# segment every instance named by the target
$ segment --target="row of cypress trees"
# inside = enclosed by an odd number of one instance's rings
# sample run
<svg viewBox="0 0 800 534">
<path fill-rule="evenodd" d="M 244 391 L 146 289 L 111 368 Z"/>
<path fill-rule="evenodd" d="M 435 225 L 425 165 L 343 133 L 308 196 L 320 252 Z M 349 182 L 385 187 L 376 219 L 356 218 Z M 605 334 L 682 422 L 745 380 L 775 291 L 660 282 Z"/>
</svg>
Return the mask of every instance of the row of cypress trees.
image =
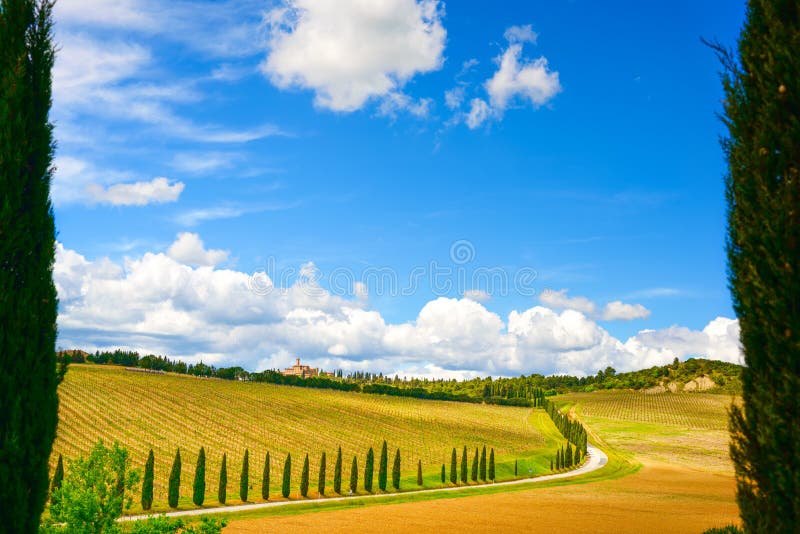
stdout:
<svg viewBox="0 0 800 534">
<path fill-rule="evenodd" d="M 566 446 L 562 445 L 561 447 L 556 453 L 555 457 L 551 461 L 551 470 L 569 469 L 580 464 L 584 455 L 582 454 L 581 449 L 577 446 L 573 448 L 571 443 L 567 441 Z"/>
<path fill-rule="evenodd" d="M 479 479 L 483 482 L 495 480 L 495 468 L 494 449 L 491 448 L 487 467 L 487 463 L 486 446 L 484 445 L 479 456 L 479 449 L 476 447 L 470 470 L 468 467 L 468 454 L 466 444 L 462 451 L 460 469 L 459 468 L 457 451 L 455 447 L 452 450 L 450 464 L 450 475 L 449 479 L 452 484 L 468 484 L 468 471 L 469 477 L 473 482 L 478 482 Z M 442 464 L 441 475 L 441 481 L 443 484 L 447 481 L 445 464 Z M 418 484 L 421 485 L 421 464 L 418 474 Z"/>
<path fill-rule="evenodd" d="M 543 406 L 546 411 L 555 425 L 567 441 L 572 443 L 575 447 L 579 449 L 582 456 L 586 456 L 588 444 L 588 436 L 585 428 L 579 421 L 571 419 L 556 408 L 555 404 L 544 398 Z"/>
</svg>

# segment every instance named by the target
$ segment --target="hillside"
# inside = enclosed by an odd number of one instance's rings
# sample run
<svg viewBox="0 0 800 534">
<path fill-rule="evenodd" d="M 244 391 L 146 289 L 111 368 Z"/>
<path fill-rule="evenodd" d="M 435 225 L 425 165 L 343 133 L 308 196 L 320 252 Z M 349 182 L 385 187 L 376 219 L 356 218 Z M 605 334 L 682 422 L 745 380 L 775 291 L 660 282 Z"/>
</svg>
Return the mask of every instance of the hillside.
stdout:
<svg viewBox="0 0 800 534">
<path fill-rule="evenodd" d="M 221 454 L 228 453 L 228 502 L 238 500 L 239 472 L 245 447 L 250 449 L 250 480 L 253 496 L 260 496 L 260 478 L 266 451 L 271 452 L 272 494 L 277 496 L 286 453 L 293 454 L 293 490 L 296 494 L 303 457 L 308 452 L 311 462 L 311 480 L 316 482 L 320 452 L 327 452 L 329 488 L 331 484 L 337 447 L 342 446 L 346 477 L 354 454 L 358 455 L 360 467 L 369 446 L 378 451 L 384 438 L 392 454 L 399 446 L 402 457 L 404 487 L 415 485 L 416 462 L 422 460 L 426 485 L 436 485 L 442 463 L 449 463 L 451 448 L 467 446 L 471 456 L 477 446 L 494 447 L 498 458 L 498 479 L 512 476 L 514 460 L 535 473 L 549 471 L 549 458 L 563 440 L 546 414 L 539 409 L 422 400 L 178 375 L 133 372 L 117 366 L 72 364 L 58 392 L 61 400 L 59 429 L 51 465 L 60 453 L 70 459 L 88 451 L 97 439 L 118 440 L 131 451 L 134 467 L 141 467 L 151 446 L 156 458 L 155 503 L 163 508 L 167 475 L 177 447 L 181 448 L 183 471 L 182 505 L 187 503 L 198 449 L 204 445 L 207 456 L 207 502 L 215 504 Z"/>
</svg>

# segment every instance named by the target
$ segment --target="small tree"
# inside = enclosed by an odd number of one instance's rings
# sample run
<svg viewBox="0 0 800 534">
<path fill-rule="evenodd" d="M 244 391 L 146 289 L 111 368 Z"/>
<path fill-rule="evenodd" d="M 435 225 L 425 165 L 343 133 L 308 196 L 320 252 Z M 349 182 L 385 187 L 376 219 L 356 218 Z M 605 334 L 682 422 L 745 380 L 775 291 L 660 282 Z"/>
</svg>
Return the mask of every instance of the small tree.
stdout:
<svg viewBox="0 0 800 534">
<path fill-rule="evenodd" d="M 463 449 L 461 463 L 461 467 L 460 474 L 462 483 L 466 484 L 468 480 L 467 448 L 464 445 Z"/>
<path fill-rule="evenodd" d="M 488 473 L 488 477 L 493 483 L 495 480 L 495 462 L 494 449 L 492 448 L 490 452 L 489 460 Z"/>
<path fill-rule="evenodd" d="M 142 510 L 150 510 L 153 500 L 154 470 L 154 457 L 153 450 L 150 448 L 145 467 L 141 498 Z"/>
<path fill-rule="evenodd" d="M 550 470 L 553 471 L 554 467 L 553 460 L 551 457 L 550 462 Z"/>
<path fill-rule="evenodd" d="M 50 493 L 51 505 L 54 503 L 53 495 L 61 486 L 63 481 L 64 475 L 63 458 L 61 454 L 59 454 L 56 469 L 54 473 L 50 488 Z"/>
<path fill-rule="evenodd" d="M 266 454 L 262 476 L 262 482 L 261 491 L 263 500 L 269 500 L 270 469 L 270 454 L 268 451 Z"/>
<path fill-rule="evenodd" d="M 374 452 L 371 446 L 367 453 L 365 464 L 364 481 L 364 489 L 368 492 L 372 492 L 373 479 L 374 469 Z"/>
<path fill-rule="evenodd" d="M 204 502 L 205 492 L 205 454 L 204 447 L 201 447 L 196 464 L 195 474 L 193 486 L 193 501 L 195 505 L 202 506 Z"/>
<path fill-rule="evenodd" d="M 474 456 L 471 469 L 471 480 L 476 483 L 478 480 L 479 453 L 478 448 L 476 447 Z"/>
<path fill-rule="evenodd" d="M 309 482 L 309 461 L 308 454 L 306 454 L 301 474 L 300 491 L 301 496 L 305 498 L 308 494 Z"/>
<path fill-rule="evenodd" d="M 514 470 L 514 475 L 515 477 L 518 476 L 518 460 L 515 459 Z"/>
<path fill-rule="evenodd" d="M 399 448 L 398 448 L 395 455 L 393 464 L 392 473 L 392 485 L 395 490 L 399 490 L 400 484 L 400 469 L 401 465 L 400 452 Z"/>
<path fill-rule="evenodd" d="M 246 448 L 243 460 L 240 479 L 240 499 L 244 502 L 246 502 L 248 497 L 249 483 L 249 450 Z"/>
<path fill-rule="evenodd" d="M 581 461 L 581 455 L 580 448 L 576 447 L 574 452 L 573 465 L 580 465 Z"/>
<path fill-rule="evenodd" d="M 341 486 L 342 464 L 342 454 L 341 445 L 338 448 L 334 471 L 334 492 L 341 495 Z"/>
<path fill-rule="evenodd" d="M 571 443 L 567 442 L 565 454 L 566 466 L 568 468 L 572 467 L 572 461 L 573 457 Z"/>
<path fill-rule="evenodd" d="M 422 487 L 423 483 L 421 460 L 418 460 L 417 479 L 417 485 Z"/>
<path fill-rule="evenodd" d="M 227 492 L 227 464 L 226 453 L 223 454 L 221 467 L 220 472 L 218 488 L 218 500 L 221 504 L 225 504 L 226 500 Z"/>
<path fill-rule="evenodd" d="M 486 448 L 484 444 L 481 453 L 479 467 L 479 474 L 480 478 L 484 483 L 487 479 L 486 466 Z"/>
<path fill-rule="evenodd" d="M 287 453 L 287 457 L 284 464 L 282 484 L 282 495 L 284 498 L 288 498 L 290 494 L 291 472 L 291 455 Z"/>
<path fill-rule="evenodd" d="M 325 493 L 326 479 L 326 453 L 322 452 L 320 461 L 320 465 L 318 481 L 318 494 L 323 497 Z"/>
<path fill-rule="evenodd" d="M 441 471 L 441 482 L 443 485 L 446 481 L 446 473 L 445 464 L 442 464 Z"/>
<path fill-rule="evenodd" d="M 453 484 L 457 484 L 458 477 L 457 468 L 457 455 L 456 450 L 454 447 L 452 450 L 450 466 L 450 482 Z"/>
<path fill-rule="evenodd" d="M 351 494 L 357 492 L 358 478 L 358 471 L 357 456 L 354 455 L 351 468 L 350 485 L 349 487 Z"/>
<path fill-rule="evenodd" d="M 384 439 L 382 446 L 379 464 L 379 487 L 381 491 L 386 491 L 387 486 L 388 468 L 388 457 L 387 444 Z"/>
<path fill-rule="evenodd" d="M 168 487 L 168 503 L 170 507 L 177 508 L 179 500 L 181 471 L 181 464 L 180 449 L 178 448 L 171 468 Z"/>
</svg>

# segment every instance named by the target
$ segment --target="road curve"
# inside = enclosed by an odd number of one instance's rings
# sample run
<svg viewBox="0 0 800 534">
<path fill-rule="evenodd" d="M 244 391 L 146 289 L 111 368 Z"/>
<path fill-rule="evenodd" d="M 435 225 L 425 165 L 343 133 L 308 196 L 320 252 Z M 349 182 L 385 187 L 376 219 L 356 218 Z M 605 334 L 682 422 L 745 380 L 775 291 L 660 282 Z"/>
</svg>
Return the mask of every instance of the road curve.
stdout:
<svg viewBox="0 0 800 534">
<path fill-rule="evenodd" d="M 377 499 L 425 493 L 431 493 L 453 491 L 462 491 L 473 488 L 481 487 L 481 484 L 471 486 L 458 486 L 391 493 L 309 499 L 257 503 L 177 511 L 158 514 L 149 514 L 125 516 L 119 518 L 119 521 L 132 521 L 145 519 L 162 515 L 169 517 L 177 517 L 239 512 L 257 510 L 266 508 L 292 506 L 307 503 L 324 503 L 342 501 L 354 499 Z M 495 483 L 489 485 L 498 486 L 538 483 L 558 479 L 576 477 L 600 469 L 608 463 L 608 456 L 601 450 L 591 445 L 587 445 L 587 460 L 578 468 L 567 472 Z"/>
</svg>

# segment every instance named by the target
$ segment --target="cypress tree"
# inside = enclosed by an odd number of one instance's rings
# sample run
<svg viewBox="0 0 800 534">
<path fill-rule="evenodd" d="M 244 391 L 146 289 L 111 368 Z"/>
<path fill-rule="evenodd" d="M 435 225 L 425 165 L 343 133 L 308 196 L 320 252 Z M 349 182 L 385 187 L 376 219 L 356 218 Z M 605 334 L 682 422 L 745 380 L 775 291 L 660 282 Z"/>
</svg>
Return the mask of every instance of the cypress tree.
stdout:
<svg viewBox="0 0 800 534">
<path fill-rule="evenodd" d="M 290 493 L 291 469 L 291 455 L 287 453 L 287 457 L 284 464 L 282 483 L 282 495 L 284 498 L 288 498 Z"/>
<path fill-rule="evenodd" d="M 269 499 L 270 469 L 270 454 L 268 451 L 266 454 L 262 476 L 262 488 L 261 486 L 262 498 L 264 501 Z"/>
<path fill-rule="evenodd" d="M 339 446 L 336 459 L 334 473 L 334 492 L 341 495 L 341 486 L 342 464 L 342 455 L 341 446 Z"/>
<path fill-rule="evenodd" d="M 461 482 L 466 484 L 468 480 L 468 470 L 467 449 L 464 445 L 462 454 L 461 465 L 461 469 L 460 473 L 461 477 Z"/>
<path fill-rule="evenodd" d="M 115 496 L 119 498 L 119 500 L 116 509 L 116 514 L 121 515 L 123 510 L 125 487 L 125 474 L 126 476 L 125 464 L 124 463 L 120 466 L 120 470 L 116 474 L 116 482 L 114 492 Z"/>
<path fill-rule="evenodd" d="M 518 476 L 518 460 L 515 459 L 514 470 L 514 476 Z"/>
<path fill-rule="evenodd" d="M 471 480 L 476 483 L 478 479 L 478 475 L 479 455 L 478 448 L 476 447 L 471 469 Z"/>
<path fill-rule="evenodd" d="M 218 487 L 218 500 L 221 504 L 225 504 L 226 500 L 227 492 L 227 466 L 226 453 L 223 454 Z"/>
<path fill-rule="evenodd" d="M 51 104 L 51 74 L 55 53 L 52 41 L 52 2 L 33 0 L 3 0 L 0 4 L 0 270 L 0 370 L 0 511 L 0 525 L 12 532 L 36 532 L 49 493 L 49 461 L 56 432 L 58 400 L 56 388 L 64 368 L 57 373 L 55 349 L 56 333 L 57 296 L 52 277 L 55 249 L 55 229 L 49 194 L 53 168 L 54 141 L 48 116 Z"/>
<path fill-rule="evenodd" d="M 453 484 L 457 484 L 458 477 L 457 468 L 457 454 L 455 448 L 452 449 L 450 468 L 450 482 Z"/>
<path fill-rule="evenodd" d="M 372 488 L 374 469 L 374 450 L 370 447 L 366 457 L 364 479 L 364 488 L 367 492 L 371 492 Z"/>
<path fill-rule="evenodd" d="M 154 455 L 152 449 L 150 449 L 146 463 L 144 472 L 141 499 L 141 503 L 142 509 L 146 511 L 151 509 L 153 498 L 154 470 Z"/>
<path fill-rule="evenodd" d="M 576 447 L 574 452 L 573 465 L 577 466 L 580 465 L 581 460 L 581 456 L 580 449 Z"/>
<path fill-rule="evenodd" d="M 567 443 L 565 453 L 565 464 L 568 469 L 572 466 L 572 450 L 571 445 L 568 441 Z"/>
<path fill-rule="evenodd" d="M 349 487 L 351 494 L 357 493 L 358 477 L 358 473 L 357 456 L 354 455 L 351 468 L 350 487 Z"/>
<path fill-rule="evenodd" d="M 739 321 L 740 341 L 745 356 L 742 371 L 742 406 L 730 406 L 731 453 L 737 480 L 737 501 L 745 532 L 795 532 L 800 522 L 800 444 L 797 430 L 800 411 L 800 217 L 800 63 L 796 57 L 800 44 L 800 4 L 795 0 L 750 0 L 747 4 L 746 21 L 739 37 L 738 55 L 714 45 L 724 65 L 723 82 L 725 94 L 723 121 L 729 130 L 723 145 L 729 167 L 725 180 L 728 209 L 727 245 L 729 282 L 734 308 Z"/>
<path fill-rule="evenodd" d="M 63 483 L 64 471 L 63 463 L 63 459 L 61 453 L 59 455 L 56 468 L 53 477 L 50 488 L 51 504 L 57 503 L 57 497 L 54 496 L 55 491 L 59 489 Z"/>
<path fill-rule="evenodd" d="M 400 472 L 401 464 L 400 451 L 398 447 L 395 455 L 393 464 L 392 473 L 392 485 L 395 490 L 398 490 L 400 485 Z"/>
<path fill-rule="evenodd" d="M 388 457 L 387 444 L 385 440 L 384 440 L 382 445 L 379 466 L 379 487 L 382 491 L 386 491 L 387 484 L 388 466 Z"/>
<path fill-rule="evenodd" d="M 488 477 L 493 483 L 495 480 L 495 464 L 494 449 L 492 448 L 490 452 L 488 472 Z"/>
<path fill-rule="evenodd" d="M 300 491 L 301 496 L 305 498 L 308 494 L 309 482 L 309 461 L 308 454 L 306 454 L 305 457 L 301 474 Z"/>
<path fill-rule="evenodd" d="M 553 460 L 551 457 L 550 462 L 550 470 L 553 471 L 554 467 Z"/>
<path fill-rule="evenodd" d="M 479 467 L 479 473 L 480 479 L 485 483 L 487 479 L 486 466 L 486 448 L 484 444 L 481 453 Z"/>
<path fill-rule="evenodd" d="M 417 485 L 422 487 L 423 483 L 422 470 L 421 464 L 421 460 L 418 460 L 417 479 Z"/>
<path fill-rule="evenodd" d="M 246 448 L 244 456 L 241 470 L 240 483 L 240 498 L 243 502 L 247 502 L 249 485 L 249 450 Z"/>
<path fill-rule="evenodd" d="M 193 488 L 193 501 L 195 505 L 202 506 L 204 502 L 205 492 L 205 452 L 203 447 L 201 447 L 197 460 Z"/>
<path fill-rule="evenodd" d="M 180 451 L 178 447 L 172 466 L 169 478 L 168 491 L 168 503 L 170 507 L 177 508 L 179 499 L 181 470 L 181 462 Z"/>
<path fill-rule="evenodd" d="M 321 456 L 320 463 L 319 475 L 318 480 L 318 494 L 323 497 L 325 493 L 326 479 L 326 454 L 324 451 Z"/>
<path fill-rule="evenodd" d="M 441 471 L 441 480 L 442 484 L 444 484 L 446 480 L 446 473 L 445 464 L 442 464 Z"/>
</svg>

